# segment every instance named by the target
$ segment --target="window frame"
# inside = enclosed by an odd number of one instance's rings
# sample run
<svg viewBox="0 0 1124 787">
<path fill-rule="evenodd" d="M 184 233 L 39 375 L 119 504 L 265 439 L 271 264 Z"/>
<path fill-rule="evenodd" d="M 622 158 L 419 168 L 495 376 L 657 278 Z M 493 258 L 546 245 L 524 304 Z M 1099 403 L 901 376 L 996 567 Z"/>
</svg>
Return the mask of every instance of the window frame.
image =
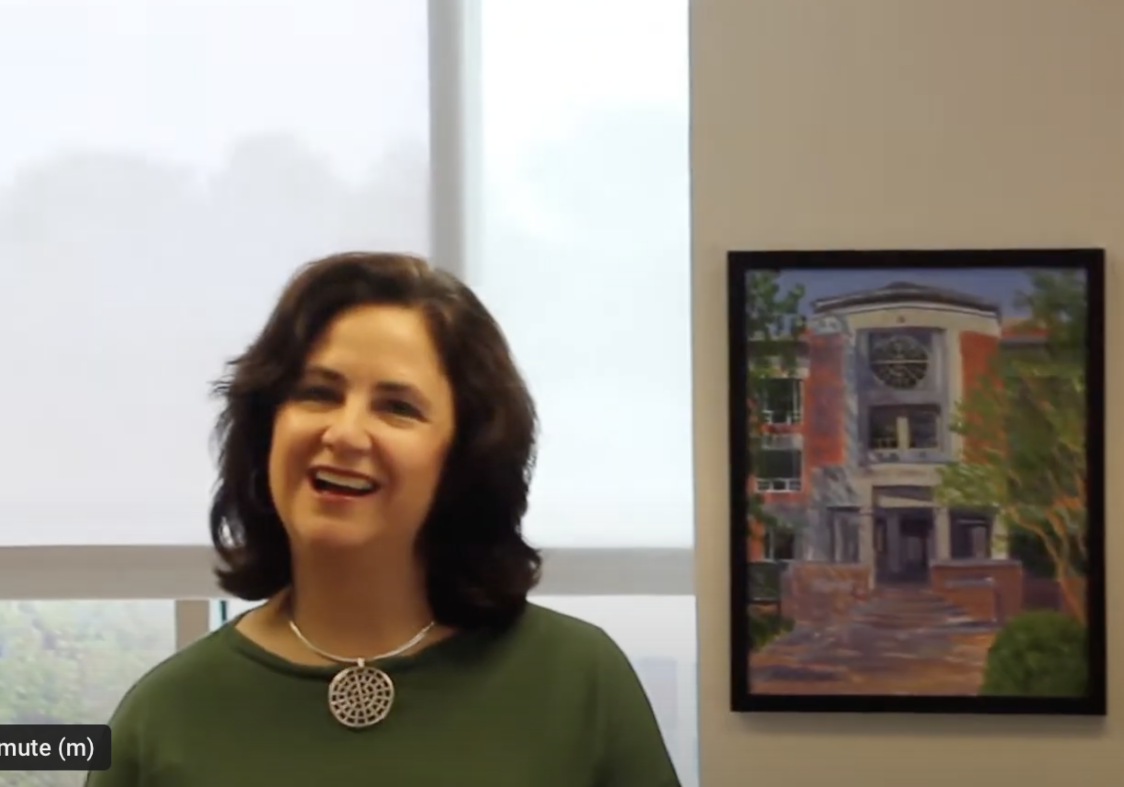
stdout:
<svg viewBox="0 0 1124 787">
<path fill-rule="evenodd" d="M 780 494 L 795 494 L 803 491 L 804 459 L 804 447 L 802 443 L 793 443 L 777 447 L 771 444 L 767 444 L 758 451 L 758 470 L 754 480 L 756 491 L 761 493 Z M 786 454 L 789 462 L 794 465 L 789 474 L 785 475 L 768 475 L 762 474 L 763 460 L 767 454 Z M 780 462 L 780 457 L 774 457 Z"/>
<path fill-rule="evenodd" d="M 777 376 L 765 380 L 762 388 L 761 407 L 761 420 L 763 424 L 770 426 L 798 426 L 804 424 L 803 399 L 804 379 L 798 376 Z M 784 385 L 790 389 L 785 395 L 777 396 L 771 395 L 770 387 Z M 786 397 L 790 400 L 792 406 L 787 411 L 782 407 L 777 407 L 777 399 L 782 399 Z"/>
<path fill-rule="evenodd" d="M 139 546 L 76 546 L 0 547 L 0 601 L 21 600 L 144 600 L 167 599 L 175 601 L 177 647 L 182 647 L 212 631 L 211 602 L 231 597 L 218 588 L 213 572 L 215 561 L 213 548 L 205 545 Z M 692 556 L 689 548 L 550 548 L 543 550 L 543 577 L 534 593 L 549 596 L 690 596 L 694 595 Z"/>
<path fill-rule="evenodd" d="M 944 435 L 945 431 L 943 408 L 938 404 L 925 403 L 905 403 L 872 405 L 868 407 L 866 444 L 868 451 L 943 451 L 945 447 Z M 931 418 L 932 445 L 914 445 L 915 436 L 924 434 L 923 423 Z M 880 444 L 885 438 L 875 436 L 883 429 L 894 432 L 894 444 Z"/>
</svg>

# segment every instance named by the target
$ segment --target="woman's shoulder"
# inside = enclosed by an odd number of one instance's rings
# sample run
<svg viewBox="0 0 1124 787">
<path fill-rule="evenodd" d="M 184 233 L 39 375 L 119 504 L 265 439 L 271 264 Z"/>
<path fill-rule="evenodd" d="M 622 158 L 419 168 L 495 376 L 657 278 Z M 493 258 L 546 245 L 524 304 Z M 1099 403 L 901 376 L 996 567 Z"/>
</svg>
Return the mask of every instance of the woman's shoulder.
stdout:
<svg viewBox="0 0 1124 787">
<path fill-rule="evenodd" d="M 601 627 L 577 617 L 533 603 L 528 603 L 523 615 L 512 636 L 513 645 L 533 658 L 542 659 L 543 663 L 560 659 L 571 668 L 583 666 L 591 669 L 612 668 L 625 662 L 624 654 L 614 639 Z"/>
<path fill-rule="evenodd" d="M 518 626 L 519 633 L 526 638 L 556 644 L 564 644 L 574 647 L 595 649 L 602 646 L 607 635 L 601 628 L 585 620 L 533 602 L 528 602 Z"/>
<path fill-rule="evenodd" d="M 169 708 L 184 707 L 184 702 L 198 696 L 201 688 L 213 683 L 216 674 L 220 674 L 236 661 L 229 641 L 230 633 L 226 625 L 180 650 L 152 667 L 138 679 L 124 695 L 114 715 L 114 725 L 144 724 L 152 720 L 152 716 Z"/>
<path fill-rule="evenodd" d="M 518 656 L 502 666 L 512 694 L 527 698 L 529 716 L 549 706 L 556 729 L 587 730 L 590 745 L 605 776 L 603 783 L 617 784 L 678 785 L 650 702 L 630 659 L 614 639 L 600 626 L 538 605 L 528 605 L 520 625 Z M 521 701 L 512 698 L 511 706 Z"/>
</svg>

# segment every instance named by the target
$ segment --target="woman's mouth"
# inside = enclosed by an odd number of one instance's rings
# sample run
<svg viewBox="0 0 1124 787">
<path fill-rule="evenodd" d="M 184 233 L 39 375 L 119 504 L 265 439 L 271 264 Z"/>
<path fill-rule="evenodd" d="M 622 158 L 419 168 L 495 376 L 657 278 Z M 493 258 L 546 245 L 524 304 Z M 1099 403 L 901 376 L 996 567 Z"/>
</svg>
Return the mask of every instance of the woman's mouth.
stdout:
<svg viewBox="0 0 1124 787">
<path fill-rule="evenodd" d="M 338 469 L 320 467 L 312 469 L 309 474 L 310 482 L 315 492 L 322 496 L 353 498 L 361 498 L 374 494 L 381 487 L 376 480 L 368 476 Z"/>
</svg>

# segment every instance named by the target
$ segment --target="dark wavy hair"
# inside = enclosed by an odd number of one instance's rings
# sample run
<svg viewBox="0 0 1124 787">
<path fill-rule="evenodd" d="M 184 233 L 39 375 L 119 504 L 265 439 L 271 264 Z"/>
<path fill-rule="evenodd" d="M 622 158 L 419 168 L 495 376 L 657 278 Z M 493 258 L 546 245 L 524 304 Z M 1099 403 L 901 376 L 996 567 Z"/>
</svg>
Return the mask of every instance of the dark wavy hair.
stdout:
<svg viewBox="0 0 1124 787">
<path fill-rule="evenodd" d="M 455 433 L 431 509 L 419 532 L 417 546 L 426 568 L 428 599 L 438 622 L 458 628 L 502 627 L 517 619 L 540 575 L 541 555 L 524 540 L 521 529 L 534 461 L 537 423 L 534 405 L 499 326 L 476 296 L 453 275 L 430 267 L 420 258 L 401 254 L 343 253 L 308 263 L 291 279 L 259 336 L 243 354 L 228 363 L 225 374 L 212 388 L 225 403 L 214 432 L 219 454 L 219 475 L 210 510 L 211 537 L 222 563 L 215 571 L 222 589 L 245 600 L 265 600 L 292 582 L 290 546 L 269 490 L 267 469 L 276 412 L 298 380 L 312 345 L 333 319 L 343 311 L 370 303 L 416 308 L 424 315 L 454 395 Z"/>
</svg>

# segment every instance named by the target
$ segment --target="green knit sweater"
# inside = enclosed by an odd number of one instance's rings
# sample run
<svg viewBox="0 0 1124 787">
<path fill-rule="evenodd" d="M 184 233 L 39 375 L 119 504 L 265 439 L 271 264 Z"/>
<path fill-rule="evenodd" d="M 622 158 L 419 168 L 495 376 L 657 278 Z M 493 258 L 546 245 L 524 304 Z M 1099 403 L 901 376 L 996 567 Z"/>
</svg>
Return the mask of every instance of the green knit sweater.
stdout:
<svg viewBox="0 0 1124 787">
<path fill-rule="evenodd" d="M 128 692 L 111 720 L 113 749 L 111 769 L 89 774 L 87 787 L 359 787 L 680 787 L 650 705 L 631 666 L 615 643 L 598 627 L 531 604 L 518 623 L 502 635 L 459 633 L 414 655 L 388 659 L 378 664 L 395 682 L 396 699 L 387 719 L 362 731 L 345 728 L 331 717 L 327 703 L 328 682 L 340 668 L 293 665 L 249 641 L 231 622 L 157 666 Z"/>
</svg>

